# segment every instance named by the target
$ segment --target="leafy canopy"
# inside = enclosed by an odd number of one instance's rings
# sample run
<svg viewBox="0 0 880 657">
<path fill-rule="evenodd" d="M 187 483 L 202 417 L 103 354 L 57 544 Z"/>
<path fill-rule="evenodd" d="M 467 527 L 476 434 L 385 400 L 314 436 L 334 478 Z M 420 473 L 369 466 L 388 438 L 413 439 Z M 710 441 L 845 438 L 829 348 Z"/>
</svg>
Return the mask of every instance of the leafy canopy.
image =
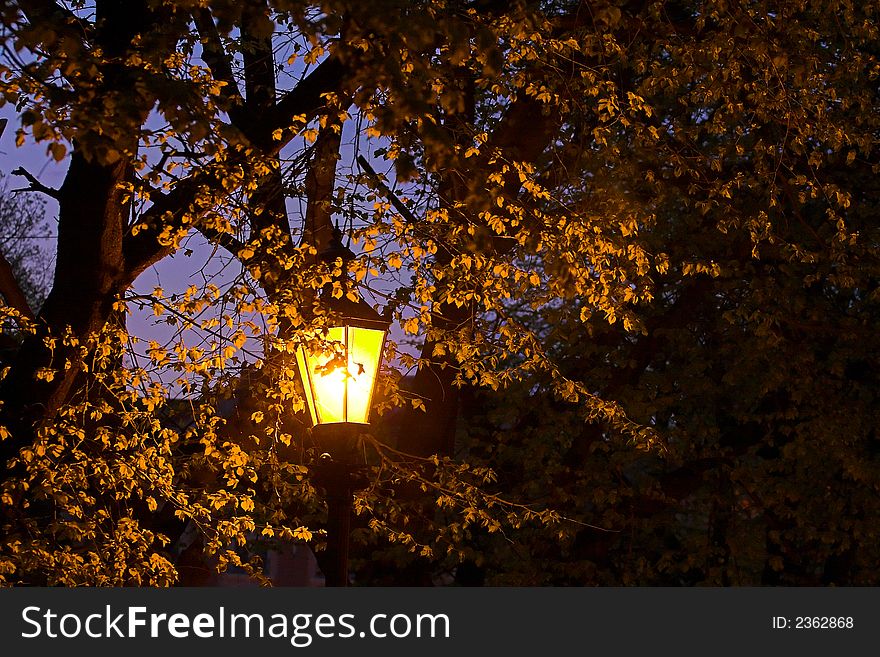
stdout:
<svg viewBox="0 0 880 657">
<path fill-rule="evenodd" d="M 771 11 L 755 3 L 645 2 L 329 2 L 317 7 L 298 2 L 32 2 L 3 5 L 6 58 L 0 71 L 0 95 L 20 111 L 19 141 L 45 142 L 49 156 L 71 162 L 59 199 L 58 261 L 54 288 L 34 323 L 20 307 L 4 310 L 7 325 L 29 333 L 3 380 L 4 530 L 0 567 L 9 583 L 174 584 L 197 553 L 219 567 L 244 564 L 261 541 L 322 541 L 323 495 L 313 476 L 321 449 L 307 429 L 291 354 L 299 348 L 329 349 L 318 290 L 367 298 L 396 322 L 382 385 L 381 418 L 349 454 L 368 474 L 355 502 L 366 540 L 392 541 L 424 560 L 476 558 L 474 543 L 506 531 L 565 547 L 599 527 L 617 532 L 641 527 L 619 502 L 656 494 L 658 469 L 735 457 L 734 469 L 718 469 L 725 493 L 688 509 L 687 542 L 711 536 L 701 550 L 729 550 L 727 529 L 700 519 L 716 504 L 749 531 L 750 513 L 786 518 L 772 547 L 800 542 L 805 520 L 742 503 L 766 466 L 758 449 L 778 442 L 781 409 L 758 413 L 766 396 L 786 385 L 755 384 L 755 374 L 802 354 L 782 331 L 790 322 L 823 322 L 816 294 L 857 325 L 875 302 L 876 34 L 874 5 L 788 1 Z M 220 273 L 186 289 L 165 285 L 143 292 L 134 281 L 152 265 L 188 248 L 195 232 L 212 247 Z M 350 266 L 356 289 L 333 284 L 341 264 L 317 260 L 334 221 L 347 228 L 358 256 Z M 144 310 L 165 323 L 171 337 L 137 336 L 126 330 L 125 314 Z M 738 449 L 728 444 L 726 422 L 735 434 L 757 422 L 757 440 Z M 593 553 L 575 581 L 606 580 Z M 811 445 L 838 426 L 830 420 L 795 438 Z M 798 368 L 800 383 L 823 357 L 815 353 Z M 835 533 L 829 555 L 848 549 Z M 812 417 L 813 407 L 796 405 L 796 418 Z M 520 411 L 548 407 L 541 421 Z"/>
</svg>

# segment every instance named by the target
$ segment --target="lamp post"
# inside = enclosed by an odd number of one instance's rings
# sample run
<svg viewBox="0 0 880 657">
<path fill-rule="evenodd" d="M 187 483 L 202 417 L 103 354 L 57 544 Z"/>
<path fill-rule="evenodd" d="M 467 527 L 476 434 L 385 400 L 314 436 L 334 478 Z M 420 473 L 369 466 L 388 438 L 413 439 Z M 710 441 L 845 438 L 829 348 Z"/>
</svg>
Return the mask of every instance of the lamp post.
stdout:
<svg viewBox="0 0 880 657">
<path fill-rule="evenodd" d="M 321 295 L 321 303 L 331 316 L 333 323 L 328 330 L 327 338 L 335 348 L 323 353 L 315 353 L 303 347 L 297 351 L 297 361 L 316 440 L 324 451 L 317 471 L 318 481 L 327 491 L 328 514 L 325 582 L 327 586 L 348 586 L 348 550 L 352 504 L 352 473 L 348 455 L 352 450 L 357 434 L 367 426 L 386 336 L 390 323 L 362 300 L 353 301 L 345 295 L 350 282 L 345 274 L 346 263 L 354 258 L 354 254 L 342 244 L 342 232 L 335 228 L 330 244 L 319 256 L 331 264 L 341 257 L 343 264 L 342 295 L 339 299 L 332 296 L 332 286 L 326 286 Z"/>
</svg>

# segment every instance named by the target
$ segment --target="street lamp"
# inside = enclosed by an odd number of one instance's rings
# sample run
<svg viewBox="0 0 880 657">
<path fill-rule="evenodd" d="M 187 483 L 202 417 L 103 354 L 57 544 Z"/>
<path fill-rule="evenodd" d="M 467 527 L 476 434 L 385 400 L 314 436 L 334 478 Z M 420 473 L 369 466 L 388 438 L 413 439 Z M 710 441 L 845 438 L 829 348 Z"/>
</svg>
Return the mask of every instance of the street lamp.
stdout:
<svg viewBox="0 0 880 657">
<path fill-rule="evenodd" d="M 386 337 L 390 323 L 362 300 L 353 301 L 346 296 L 349 283 L 346 273 L 346 265 L 355 255 L 342 244 L 342 232 L 335 228 L 330 244 L 319 256 L 324 262 L 333 263 L 340 257 L 343 268 L 341 281 L 342 297 L 333 298 L 331 284 L 322 291 L 321 302 L 333 321 L 325 336 L 333 348 L 316 353 L 302 346 L 297 353 L 297 361 L 316 440 L 326 451 L 317 470 L 318 481 L 327 491 L 328 514 L 325 582 L 327 586 L 346 586 L 348 582 L 348 549 L 352 500 L 352 486 L 351 465 L 345 457 L 351 450 L 358 432 L 367 426 Z"/>
</svg>

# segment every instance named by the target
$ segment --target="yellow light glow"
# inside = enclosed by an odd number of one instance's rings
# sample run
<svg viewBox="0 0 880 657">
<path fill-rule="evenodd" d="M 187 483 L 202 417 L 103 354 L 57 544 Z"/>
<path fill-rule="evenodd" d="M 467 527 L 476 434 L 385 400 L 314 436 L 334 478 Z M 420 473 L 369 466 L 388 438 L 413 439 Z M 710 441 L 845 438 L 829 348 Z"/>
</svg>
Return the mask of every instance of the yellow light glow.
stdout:
<svg viewBox="0 0 880 657">
<path fill-rule="evenodd" d="M 384 331 L 355 327 L 348 327 L 348 368 L 349 374 L 347 390 L 347 408 L 348 422 L 367 423 L 369 419 L 369 414 L 374 382 L 378 373 L 379 361 L 381 357 L 384 338 Z"/>
<path fill-rule="evenodd" d="M 342 345 L 344 357 L 341 361 L 335 352 L 314 354 L 301 349 L 297 356 L 298 364 L 305 389 L 307 400 L 314 425 L 345 422 L 364 424 L 368 423 L 373 390 L 384 342 L 384 331 L 350 326 L 330 328 L 327 340 Z"/>
</svg>

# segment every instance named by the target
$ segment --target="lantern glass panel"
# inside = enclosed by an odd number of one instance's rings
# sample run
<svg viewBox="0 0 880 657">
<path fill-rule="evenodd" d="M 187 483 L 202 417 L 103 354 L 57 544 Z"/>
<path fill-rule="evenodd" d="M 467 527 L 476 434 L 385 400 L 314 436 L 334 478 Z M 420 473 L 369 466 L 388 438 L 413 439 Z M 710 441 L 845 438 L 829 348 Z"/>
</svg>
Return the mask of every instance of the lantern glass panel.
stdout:
<svg viewBox="0 0 880 657">
<path fill-rule="evenodd" d="M 372 395 L 384 344 L 385 331 L 352 326 L 347 328 L 348 364 L 347 393 L 347 422 L 368 424 Z"/>
<path fill-rule="evenodd" d="M 297 359 L 313 423 L 317 425 L 346 422 L 368 424 L 373 389 L 384 344 L 385 331 L 354 326 L 331 327 L 326 339 L 341 346 L 343 355 L 340 359 L 339 349 L 316 354 L 302 348 L 297 354 Z"/>
<path fill-rule="evenodd" d="M 297 350 L 296 357 L 299 370 L 300 378 L 303 384 L 304 392 L 306 399 L 306 405 L 309 411 L 313 425 L 318 425 L 318 420 L 315 409 L 314 394 L 311 386 L 310 371 L 310 360 L 307 355 L 307 350 L 302 347 Z"/>
</svg>

